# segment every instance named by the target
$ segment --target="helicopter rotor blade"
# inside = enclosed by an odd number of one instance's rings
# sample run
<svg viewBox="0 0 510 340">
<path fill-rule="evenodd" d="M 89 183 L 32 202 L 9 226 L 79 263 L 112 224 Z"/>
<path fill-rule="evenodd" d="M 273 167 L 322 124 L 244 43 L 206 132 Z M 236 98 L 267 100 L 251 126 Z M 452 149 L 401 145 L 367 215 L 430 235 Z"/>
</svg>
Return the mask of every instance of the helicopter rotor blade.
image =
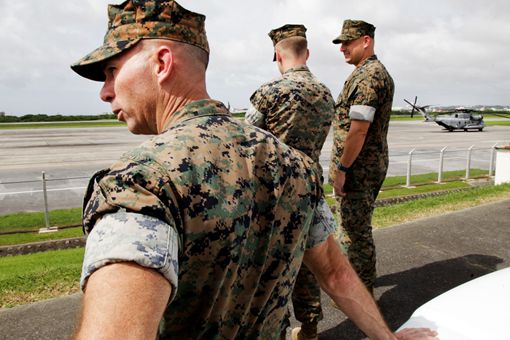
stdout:
<svg viewBox="0 0 510 340">
<path fill-rule="evenodd" d="M 415 105 L 414 105 L 408 101 L 409 100 L 404 99 L 405 102 L 409 104 L 412 108 L 411 113 L 411 117 L 415 116 L 414 115 L 414 113 L 416 109 Z"/>
<path fill-rule="evenodd" d="M 412 113 L 414 113 L 414 111 L 420 111 L 420 108 L 418 107 L 414 104 L 413 104 L 406 99 L 403 100 L 412 107 Z"/>
</svg>

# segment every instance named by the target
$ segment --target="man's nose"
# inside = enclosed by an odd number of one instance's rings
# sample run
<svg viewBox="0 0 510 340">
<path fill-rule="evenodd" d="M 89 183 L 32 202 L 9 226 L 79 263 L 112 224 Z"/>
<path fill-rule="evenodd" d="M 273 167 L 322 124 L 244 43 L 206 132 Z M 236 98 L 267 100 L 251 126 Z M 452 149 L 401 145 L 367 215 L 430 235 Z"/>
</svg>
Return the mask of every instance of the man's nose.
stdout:
<svg viewBox="0 0 510 340">
<path fill-rule="evenodd" d="M 106 102 L 110 102 L 112 101 L 114 97 L 114 93 L 112 83 L 109 81 L 105 81 L 100 91 L 100 99 Z"/>
</svg>

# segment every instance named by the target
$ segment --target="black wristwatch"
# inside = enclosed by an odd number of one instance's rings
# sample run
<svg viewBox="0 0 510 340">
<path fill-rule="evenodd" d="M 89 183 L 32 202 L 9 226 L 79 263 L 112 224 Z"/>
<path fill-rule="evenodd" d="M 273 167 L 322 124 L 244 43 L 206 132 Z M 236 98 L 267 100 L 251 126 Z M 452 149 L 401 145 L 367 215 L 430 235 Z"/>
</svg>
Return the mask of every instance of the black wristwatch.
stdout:
<svg viewBox="0 0 510 340">
<path fill-rule="evenodd" d="M 343 163 L 339 163 L 337 164 L 337 168 L 340 172 L 341 171 L 345 173 L 348 173 L 350 169 L 350 168 L 343 165 L 341 164 Z"/>
</svg>

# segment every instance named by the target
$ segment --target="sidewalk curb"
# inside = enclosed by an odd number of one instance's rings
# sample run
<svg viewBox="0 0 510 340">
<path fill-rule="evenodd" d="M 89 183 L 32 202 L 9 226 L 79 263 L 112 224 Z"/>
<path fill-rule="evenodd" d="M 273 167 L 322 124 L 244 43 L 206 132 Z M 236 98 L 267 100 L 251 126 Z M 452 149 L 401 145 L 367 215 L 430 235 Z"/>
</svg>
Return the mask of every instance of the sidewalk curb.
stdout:
<svg viewBox="0 0 510 340">
<path fill-rule="evenodd" d="M 0 246 L 0 257 L 5 256 L 11 256 L 29 254 L 38 252 L 42 252 L 50 250 L 54 250 L 74 248 L 83 247 L 85 246 L 85 237 L 84 236 L 80 237 L 74 238 L 69 238 L 57 240 L 38 242 L 26 244 L 4 246 Z"/>
</svg>

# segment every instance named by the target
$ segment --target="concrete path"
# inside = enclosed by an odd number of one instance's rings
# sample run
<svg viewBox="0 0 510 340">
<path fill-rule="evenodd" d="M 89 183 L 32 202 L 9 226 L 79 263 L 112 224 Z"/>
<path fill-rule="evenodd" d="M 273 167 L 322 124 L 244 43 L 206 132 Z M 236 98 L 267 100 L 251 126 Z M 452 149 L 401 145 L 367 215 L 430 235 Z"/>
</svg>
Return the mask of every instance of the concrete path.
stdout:
<svg viewBox="0 0 510 340">
<path fill-rule="evenodd" d="M 510 199 L 501 201 L 437 217 L 430 218 L 375 231 L 378 256 L 378 278 L 375 294 L 381 309 L 391 327 L 396 328 L 406 321 L 417 307 L 434 297 L 460 284 L 495 270 L 510 266 Z M 0 340 L 15 340 L 30 339 L 47 340 L 68 339 L 73 329 L 80 302 L 80 294 L 8 309 L 0 310 Z M 324 319 L 319 326 L 320 334 L 319 339 L 364 339 L 364 337 L 343 314 L 332 307 L 328 298 L 324 296 Z"/>
</svg>

